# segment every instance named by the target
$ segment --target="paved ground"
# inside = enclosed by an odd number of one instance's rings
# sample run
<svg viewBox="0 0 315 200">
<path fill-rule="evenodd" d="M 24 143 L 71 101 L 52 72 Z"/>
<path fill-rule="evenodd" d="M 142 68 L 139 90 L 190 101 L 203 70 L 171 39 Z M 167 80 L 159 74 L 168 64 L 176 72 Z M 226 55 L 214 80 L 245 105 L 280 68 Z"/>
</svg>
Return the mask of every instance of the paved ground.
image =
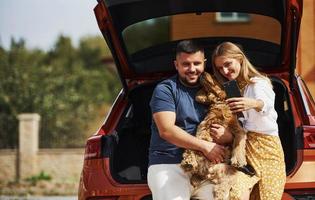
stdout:
<svg viewBox="0 0 315 200">
<path fill-rule="evenodd" d="M 0 196 L 0 200 L 77 200 L 77 196 L 56 196 L 44 197 L 34 196 L 22 197 L 6 196 Z"/>
</svg>

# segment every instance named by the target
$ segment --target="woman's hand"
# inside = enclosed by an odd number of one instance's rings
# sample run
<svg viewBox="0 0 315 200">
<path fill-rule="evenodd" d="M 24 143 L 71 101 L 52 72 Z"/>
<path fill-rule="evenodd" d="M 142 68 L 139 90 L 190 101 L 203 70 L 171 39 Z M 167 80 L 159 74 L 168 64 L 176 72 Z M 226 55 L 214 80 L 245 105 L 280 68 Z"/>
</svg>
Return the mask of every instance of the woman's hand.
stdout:
<svg viewBox="0 0 315 200">
<path fill-rule="evenodd" d="M 233 113 L 237 113 L 243 111 L 249 110 L 250 109 L 254 109 L 259 112 L 260 111 L 261 111 L 264 105 L 264 102 L 261 100 L 257 100 L 252 98 L 240 97 L 236 97 L 234 98 L 230 98 L 226 100 L 227 103 Z"/>
<path fill-rule="evenodd" d="M 233 139 L 233 136 L 231 132 L 226 128 L 219 124 L 212 124 L 210 130 L 211 131 L 210 133 L 215 143 L 223 145 L 231 143 Z"/>
</svg>

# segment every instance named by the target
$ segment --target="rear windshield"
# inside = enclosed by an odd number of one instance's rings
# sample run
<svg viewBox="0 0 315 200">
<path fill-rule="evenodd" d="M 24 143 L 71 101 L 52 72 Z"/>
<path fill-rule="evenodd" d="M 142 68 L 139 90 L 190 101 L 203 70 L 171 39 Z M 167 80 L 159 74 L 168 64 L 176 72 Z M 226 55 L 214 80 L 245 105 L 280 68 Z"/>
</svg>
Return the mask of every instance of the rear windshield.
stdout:
<svg viewBox="0 0 315 200">
<path fill-rule="evenodd" d="M 183 39 L 194 38 L 226 37 L 235 37 L 248 38 L 262 40 L 277 44 L 280 44 L 281 36 L 281 28 L 280 24 L 277 20 L 267 16 L 246 13 L 226 12 L 218 12 L 214 13 L 206 13 L 182 14 L 151 19 L 134 24 L 126 28 L 123 32 L 123 38 L 128 54 L 132 54 L 140 50 L 153 46 L 165 43 L 171 41 L 175 41 Z"/>
<path fill-rule="evenodd" d="M 206 48 L 206 52 L 210 54 L 216 45 L 224 41 L 230 41 L 241 45 L 246 53 L 257 68 L 267 69 L 279 65 L 280 61 L 281 25 L 277 20 L 267 16 L 246 13 L 224 12 L 210 13 L 197 13 L 181 14 L 150 19 L 129 26 L 122 32 L 122 36 L 125 46 L 126 53 L 131 64 L 131 68 L 138 74 L 169 72 L 175 68 L 172 65 L 175 53 L 176 41 L 184 39 L 194 39 L 202 41 Z M 206 55 L 210 64 L 210 57 Z"/>
</svg>

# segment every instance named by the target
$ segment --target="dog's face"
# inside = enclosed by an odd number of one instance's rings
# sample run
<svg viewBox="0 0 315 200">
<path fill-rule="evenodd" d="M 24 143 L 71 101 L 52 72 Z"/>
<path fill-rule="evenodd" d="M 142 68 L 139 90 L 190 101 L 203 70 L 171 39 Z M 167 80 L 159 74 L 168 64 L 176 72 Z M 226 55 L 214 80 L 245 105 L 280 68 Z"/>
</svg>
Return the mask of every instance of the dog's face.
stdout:
<svg viewBox="0 0 315 200">
<path fill-rule="evenodd" d="M 224 90 L 220 87 L 220 85 L 216 79 L 208 73 L 207 72 L 203 72 L 200 77 L 200 83 L 203 87 L 204 89 L 208 94 L 211 93 L 215 96 L 221 100 L 224 100 L 226 98 L 226 94 Z"/>
</svg>

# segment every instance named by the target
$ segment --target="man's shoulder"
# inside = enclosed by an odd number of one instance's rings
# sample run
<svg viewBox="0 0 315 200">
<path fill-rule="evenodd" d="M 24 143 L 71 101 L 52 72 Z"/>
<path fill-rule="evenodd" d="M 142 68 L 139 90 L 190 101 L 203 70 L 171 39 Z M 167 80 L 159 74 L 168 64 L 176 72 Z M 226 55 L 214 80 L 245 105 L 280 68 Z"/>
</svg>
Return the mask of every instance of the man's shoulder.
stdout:
<svg viewBox="0 0 315 200">
<path fill-rule="evenodd" d="M 177 75 L 174 75 L 170 77 L 166 79 L 165 79 L 158 84 L 170 84 L 174 85 L 177 84 Z"/>
<path fill-rule="evenodd" d="M 159 83 L 158 83 L 156 88 L 160 89 L 167 88 L 176 88 L 177 82 L 177 75 L 174 75 L 170 77 L 164 80 L 163 80 Z"/>
</svg>

